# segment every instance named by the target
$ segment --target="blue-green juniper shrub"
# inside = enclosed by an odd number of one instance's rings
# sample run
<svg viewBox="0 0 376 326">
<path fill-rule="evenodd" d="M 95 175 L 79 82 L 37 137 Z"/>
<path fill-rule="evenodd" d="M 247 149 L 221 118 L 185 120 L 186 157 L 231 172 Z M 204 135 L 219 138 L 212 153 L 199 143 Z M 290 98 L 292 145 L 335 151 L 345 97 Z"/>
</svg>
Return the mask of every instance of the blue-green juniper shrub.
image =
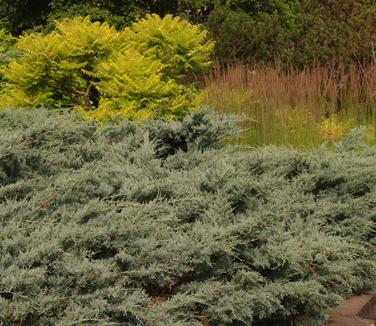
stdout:
<svg viewBox="0 0 376 326">
<path fill-rule="evenodd" d="M 103 126 L 81 121 L 73 115 L 61 115 L 45 111 L 5 110 L 0 113 L 0 324 L 5 325 L 276 325 L 323 325 L 330 309 L 346 297 L 374 287 L 376 279 L 376 148 L 366 146 L 360 141 L 361 131 L 355 131 L 340 143 L 308 152 L 284 148 L 268 147 L 247 151 L 221 146 L 221 139 L 230 134 L 235 120 L 202 112 L 187 117 L 181 122 L 150 121 L 143 124 L 124 121 Z"/>
</svg>

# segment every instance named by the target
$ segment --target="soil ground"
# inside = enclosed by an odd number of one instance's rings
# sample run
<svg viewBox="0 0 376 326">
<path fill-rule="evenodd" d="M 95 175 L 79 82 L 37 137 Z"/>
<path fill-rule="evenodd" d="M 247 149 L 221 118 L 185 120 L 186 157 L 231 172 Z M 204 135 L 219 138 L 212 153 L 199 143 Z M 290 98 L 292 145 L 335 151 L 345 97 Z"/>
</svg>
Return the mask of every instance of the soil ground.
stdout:
<svg viewBox="0 0 376 326">
<path fill-rule="evenodd" d="M 376 293 L 370 293 L 370 294 L 352 297 L 345 301 L 337 308 L 332 310 L 330 315 L 330 319 L 327 326 L 376 326 Z"/>
</svg>

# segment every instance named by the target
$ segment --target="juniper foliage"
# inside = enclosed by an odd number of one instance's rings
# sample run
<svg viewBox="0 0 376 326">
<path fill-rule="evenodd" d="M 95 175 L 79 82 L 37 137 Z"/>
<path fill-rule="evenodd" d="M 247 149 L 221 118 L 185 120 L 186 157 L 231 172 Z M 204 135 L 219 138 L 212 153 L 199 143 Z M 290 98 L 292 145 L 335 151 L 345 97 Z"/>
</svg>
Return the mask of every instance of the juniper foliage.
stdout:
<svg viewBox="0 0 376 326">
<path fill-rule="evenodd" d="M 199 112 L 187 117 L 181 122 L 150 121 L 144 124 L 126 121 L 100 126 L 75 117 L 44 111 L 6 110 L 0 113 L 0 323 L 4 325 L 301 325 L 322 325 L 329 310 L 345 297 L 374 286 L 376 274 L 375 239 L 376 223 L 376 148 L 363 145 L 358 130 L 331 149 L 324 147 L 308 153 L 284 148 L 267 147 L 246 152 L 220 145 L 220 139 L 231 132 L 234 120 Z"/>
</svg>

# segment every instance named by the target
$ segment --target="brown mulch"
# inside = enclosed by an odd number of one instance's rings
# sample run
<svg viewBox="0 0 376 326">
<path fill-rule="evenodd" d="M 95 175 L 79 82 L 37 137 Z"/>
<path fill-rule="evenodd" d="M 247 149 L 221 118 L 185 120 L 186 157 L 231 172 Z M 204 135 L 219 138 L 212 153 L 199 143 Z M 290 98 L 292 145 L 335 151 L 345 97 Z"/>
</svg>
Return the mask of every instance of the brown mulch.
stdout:
<svg viewBox="0 0 376 326">
<path fill-rule="evenodd" d="M 339 307 L 332 310 L 330 314 L 330 319 L 326 326 L 376 326 L 376 293 L 370 293 L 370 294 L 352 297 L 344 301 Z"/>
</svg>

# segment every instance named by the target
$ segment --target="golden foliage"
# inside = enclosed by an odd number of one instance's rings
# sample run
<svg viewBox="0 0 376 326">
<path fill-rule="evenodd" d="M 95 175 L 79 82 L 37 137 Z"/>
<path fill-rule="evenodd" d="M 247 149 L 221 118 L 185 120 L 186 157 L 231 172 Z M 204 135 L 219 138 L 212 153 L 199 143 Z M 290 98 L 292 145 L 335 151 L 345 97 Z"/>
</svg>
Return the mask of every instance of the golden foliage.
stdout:
<svg viewBox="0 0 376 326">
<path fill-rule="evenodd" d="M 195 109 L 192 106 L 199 91 L 192 85 L 181 82 L 208 65 L 212 42 L 206 40 L 206 33 L 201 27 L 192 25 L 187 21 L 167 15 L 164 19 L 156 15 L 150 15 L 123 31 L 117 31 L 106 23 L 91 22 L 89 18 L 78 17 L 57 22 L 55 30 L 47 35 L 37 33 L 21 36 L 17 41 L 16 47 L 23 55 L 8 64 L 4 71 L 6 86 L 0 96 L 0 106 L 5 107 L 26 107 L 75 108 L 91 119 L 107 119 L 113 116 L 123 116 L 131 118 L 144 119 L 159 117 L 170 119 L 180 119 L 188 112 Z"/>
<path fill-rule="evenodd" d="M 207 31 L 203 29 L 200 25 L 193 25 L 181 18 L 168 15 L 162 18 L 156 14 L 152 14 L 145 17 L 136 22 L 129 28 L 125 29 L 124 33 L 127 40 L 126 47 L 135 48 L 143 54 L 164 64 L 169 76 L 179 80 L 187 78 L 192 78 L 195 74 L 208 67 L 210 60 L 210 55 L 214 46 L 214 42 L 208 39 Z"/>
</svg>

